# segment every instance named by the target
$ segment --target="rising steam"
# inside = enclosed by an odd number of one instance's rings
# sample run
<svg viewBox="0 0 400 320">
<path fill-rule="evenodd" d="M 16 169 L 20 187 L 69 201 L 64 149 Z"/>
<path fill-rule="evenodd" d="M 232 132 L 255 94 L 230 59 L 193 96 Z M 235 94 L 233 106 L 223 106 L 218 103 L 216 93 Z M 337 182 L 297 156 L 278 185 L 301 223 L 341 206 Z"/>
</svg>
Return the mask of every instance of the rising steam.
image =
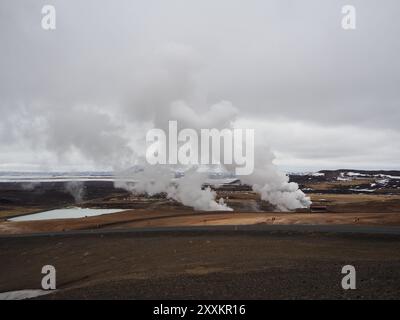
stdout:
<svg viewBox="0 0 400 320">
<path fill-rule="evenodd" d="M 223 199 L 216 200 L 216 193 L 208 188 L 203 191 L 202 187 L 209 176 L 205 173 L 196 172 L 196 167 L 187 167 L 183 178 L 175 179 L 174 166 L 162 165 L 146 165 L 144 161 L 140 171 L 129 174 L 130 178 L 134 180 L 133 184 L 117 182 L 116 186 L 125 188 L 136 193 L 145 193 L 149 195 L 165 192 L 167 197 L 180 202 L 197 210 L 211 211 L 218 210 L 233 210 L 224 203 Z M 286 211 L 307 207 L 311 204 L 310 199 L 299 189 L 297 184 L 289 181 L 288 176 L 280 171 L 273 163 L 274 155 L 265 145 L 257 144 L 255 152 L 255 169 L 252 174 L 239 177 L 243 183 L 251 185 L 254 191 L 260 194 L 262 200 L 267 201 L 275 206 L 277 210 Z M 164 120 L 176 119 L 181 128 L 192 128 L 198 131 L 207 128 L 225 129 L 234 127 L 237 114 L 237 109 L 229 102 L 225 101 L 214 105 L 202 115 L 197 114 L 185 101 L 178 101 L 171 104 L 169 111 L 164 113 Z M 157 120 L 157 126 L 167 131 L 166 121 Z M 233 171 L 234 166 L 228 168 Z"/>
<path fill-rule="evenodd" d="M 43 95 L 28 97 L 24 103 L 9 104 L 8 109 L 14 112 L 4 112 L 4 118 L 0 130 L 8 135 L 6 140 L 11 145 L 17 145 L 22 141 L 33 150 L 44 167 L 53 170 L 52 166 L 75 164 L 85 162 L 96 168 L 113 169 L 126 180 L 132 179 L 135 183 L 123 185 L 132 192 L 152 194 L 163 192 L 170 198 L 199 210 L 231 210 L 212 190 L 202 188 L 208 175 L 196 173 L 196 168 L 183 168 L 186 173 L 182 179 L 174 179 L 175 167 L 146 166 L 142 161 L 145 153 L 145 133 L 151 128 L 168 129 L 167 120 L 176 120 L 181 128 L 202 129 L 214 129 L 234 128 L 236 118 L 245 116 L 229 100 L 211 104 L 207 103 L 208 93 L 205 88 L 197 85 L 196 77 L 204 62 L 193 47 L 182 44 L 169 43 L 140 56 L 140 72 L 129 74 L 129 70 L 137 70 L 117 63 L 110 65 L 111 69 L 90 81 L 81 82 L 81 69 L 71 70 L 69 87 L 57 86 L 57 90 L 62 90 L 53 95 L 44 93 L 54 92 L 46 86 Z M 298 188 L 297 184 L 288 182 L 288 176 L 279 172 L 272 162 L 273 156 L 262 142 L 255 147 L 255 170 L 251 175 L 240 177 L 241 181 L 250 185 L 260 194 L 262 199 L 271 203 L 279 210 L 291 210 L 309 205 L 310 201 Z M 82 198 L 82 185 L 67 185 L 67 191 L 73 195 L 78 203 Z M 144 169 L 124 176 L 125 170 L 136 163 L 142 165 Z M 97 70 L 100 65 L 96 64 L 87 70 Z M 109 78 L 118 79 L 115 84 L 110 82 Z M 123 182 L 116 182 L 117 186 Z M 231 171 L 235 168 L 226 168 Z"/>
<path fill-rule="evenodd" d="M 245 183 L 251 185 L 254 191 L 260 194 L 262 200 L 267 201 L 276 207 L 280 211 L 290 211 L 299 208 L 305 208 L 310 206 L 311 202 L 299 188 L 297 183 L 289 182 L 289 177 L 285 174 L 279 171 L 277 167 L 273 163 L 274 156 L 270 150 L 265 146 L 256 146 L 255 170 L 251 175 L 242 177 L 241 180 Z"/>
<path fill-rule="evenodd" d="M 204 189 L 202 187 L 208 176 L 208 174 L 196 172 L 194 169 L 186 171 L 184 177 L 176 179 L 175 174 L 172 167 L 163 165 L 155 166 L 148 166 L 144 165 L 139 171 L 134 170 L 134 172 L 130 171 L 128 181 L 121 180 L 126 177 L 127 172 L 124 174 L 119 173 L 120 179 L 115 182 L 115 186 L 119 188 L 123 188 L 135 194 L 146 194 L 150 196 L 161 193 L 165 193 L 169 199 L 173 199 L 187 206 L 192 207 L 197 210 L 210 211 L 233 211 L 224 202 L 222 198 L 216 203 L 216 192 L 211 190 L 209 187 Z"/>
</svg>

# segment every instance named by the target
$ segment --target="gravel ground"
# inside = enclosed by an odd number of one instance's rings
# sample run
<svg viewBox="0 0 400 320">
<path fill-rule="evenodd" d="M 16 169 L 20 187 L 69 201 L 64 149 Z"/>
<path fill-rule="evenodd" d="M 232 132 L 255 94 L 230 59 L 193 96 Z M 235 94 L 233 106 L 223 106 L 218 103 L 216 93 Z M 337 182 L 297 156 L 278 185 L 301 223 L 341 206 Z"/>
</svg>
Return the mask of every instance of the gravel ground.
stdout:
<svg viewBox="0 0 400 320">
<path fill-rule="evenodd" d="M 289 231 L 264 231 L 244 230 L 237 232 L 226 230 L 204 230 L 195 232 L 157 232 L 137 233 L 131 232 L 62 235 L 0 238 L 0 292 L 28 289 L 40 289 L 42 265 L 53 264 L 57 271 L 57 292 L 39 299 L 336 299 L 400 299 L 400 237 L 396 235 L 372 234 L 353 234 L 333 232 Z M 347 264 L 355 265 L 357 273 L 357 290 L 344 291 L 341 287 L 341 267 Z"/>
</svg>

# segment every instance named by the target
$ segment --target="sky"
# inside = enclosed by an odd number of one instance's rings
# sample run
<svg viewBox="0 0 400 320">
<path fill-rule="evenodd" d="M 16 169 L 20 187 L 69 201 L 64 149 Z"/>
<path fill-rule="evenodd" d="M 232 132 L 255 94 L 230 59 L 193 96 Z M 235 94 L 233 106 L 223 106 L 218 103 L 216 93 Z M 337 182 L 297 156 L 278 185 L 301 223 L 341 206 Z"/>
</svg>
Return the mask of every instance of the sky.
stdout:
<svg viewBox="0 0 400 320">
<path fill-rule="evenodd" d="M 355 0 L 351 1 L 289 0 L 221 0 L 217 1 L 151 0 L 146 1 L 124 0 L 63 0 L 1 0 L 0 5 L 0 171 L 63 170 L 95 170 L 129 166 L 143 150 L 142 135 L 149 129 L 172 117 L 171 106 L 180 100 L 198 117 L 213 120 L 226 118 L 210 111 L 213 105 L 227 102 L 235 108 L 234 126 L 240 128 L 255 128 L 257 137 L 270 147 L 276 158 L 274 162 L 284 170 L 295 171 L 343 168 L 366 169 L 400 169 L 400 22 L 398 15 L 400 4 L 397 0 Z M 44 30 L 41 25 L 43 5 L 53 5 L 56 10 L 56 30 Z M 342 29 L 342 6 L 352 4 L 356 10 L 356 30 Z"/>
</svg>

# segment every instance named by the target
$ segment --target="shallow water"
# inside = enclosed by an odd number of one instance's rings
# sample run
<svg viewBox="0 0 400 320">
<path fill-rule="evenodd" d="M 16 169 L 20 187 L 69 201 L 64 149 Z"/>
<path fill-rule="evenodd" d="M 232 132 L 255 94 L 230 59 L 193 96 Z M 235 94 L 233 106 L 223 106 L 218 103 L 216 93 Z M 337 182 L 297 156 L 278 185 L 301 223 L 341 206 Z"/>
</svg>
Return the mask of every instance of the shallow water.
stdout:
<svg viewBox="0 0 400 320">
<path fill-rule="evenodd" d="M 100 209 L 84 208 L 75 207 L 71 208 L 68 208 L 52 210 L 38 213 L 34 214 L 26 215 L 9 219 L 9 221 L 35 221 L 41 220 L 64 219 L 68 219 L 95 216 L 114 213 L 124 211 L 124 209 Z"/>
</svg>

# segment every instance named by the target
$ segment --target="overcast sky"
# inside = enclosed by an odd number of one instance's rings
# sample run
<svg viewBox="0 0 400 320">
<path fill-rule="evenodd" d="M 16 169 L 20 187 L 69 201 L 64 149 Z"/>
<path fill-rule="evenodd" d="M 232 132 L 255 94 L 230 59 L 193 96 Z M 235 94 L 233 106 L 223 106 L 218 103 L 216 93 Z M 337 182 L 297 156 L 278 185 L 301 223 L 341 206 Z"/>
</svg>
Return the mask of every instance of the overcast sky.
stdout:
<svg viewBox="0 0 400 320">
<path fill-rule="evenodd" d="M 109 168 L 117 162 L 130 163 L 140 150 L 139 141 L 147 129 L 169 114 L 166 110 L 177 100 L 185 101 L 200 116 L 216 103 L 228 100 L 238 111 L 235 126 L 256 129 L 257 134 L 270 146 L 277 158 L 275 162 L 285 170 L 315 170 L 329 168 L 365 168 L 400 169 L 400 2 L 396 0 L 375 1 L 301 0 L 248 1 L 220 0 L 216 1 L 158 0 L 135 1 L 131 0 L 46 0 L 0 0 L 0 171 L 11 170 L 90 169 Z M 46 31 L 41 28 L 41 9 L 46 3 L 56 7 L 56 30 Z M 341 26 L 341 7 L 347 3 L 356 7 L 356 30 L 344 30 Z"/>
</svg>

